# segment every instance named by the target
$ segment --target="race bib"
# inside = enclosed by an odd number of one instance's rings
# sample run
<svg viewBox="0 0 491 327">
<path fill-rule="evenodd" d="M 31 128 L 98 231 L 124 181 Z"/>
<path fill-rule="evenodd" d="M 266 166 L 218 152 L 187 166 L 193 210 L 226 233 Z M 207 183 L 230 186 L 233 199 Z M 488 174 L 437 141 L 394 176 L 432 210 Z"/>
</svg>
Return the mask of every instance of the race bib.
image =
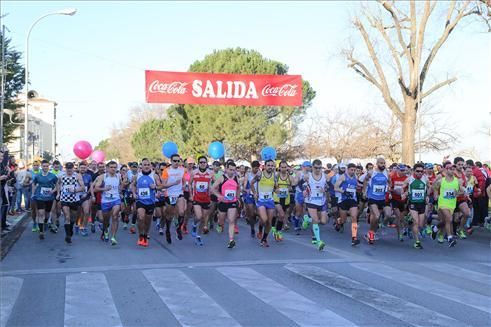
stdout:
<svg viewBox="0 0 491 327">
<path fill-rule="evenodd" d="M 373 185 L 372 189 L 374 194 L 380 194 L 385 193 L 385 186 L 383 185 Z"/>
<path fill-rule="evenodd" d="M 396 194 L 400 194 L 398 195 L 402 194 L 403 187 L 399 185 L 395 185 L 394 188 L 394 193 Z"/>
<path fill-rule="evenodd" d="M 454 199 L 455 197 L 455 190 L 445 190 L 443 194 L 443 197 L 446 199 Z"/>
<path fill-rule="evenodd" d="M 424 199 L 424 193 L 426 193 L 422 190 L 412 190 L 411 192 L 411 196 L 413 200 L 420 200 Z"/>
<path fill-rule="evenodd" d="M 316 191 L 312 192 L 312 193 L 310 197 L 311 200 L 322 200 L 324 197 L 324 193 L 320 191 Z"/>
<path fill-rule="evenodd" d="M 146 199 L 150 198 L 150 189 L 148 188 L 139 188 L 138 191 L 138 197 L 141 199 Z"/>
<path fill-rule="evenodd" d="M 69 194 L 74 192 L 75 187 L 71 185 L 65 185 L 62 190 L 64 194 Z"/>
<path fill-rule="evenodd" d="M 288 188 L 281 188 L 279 189 L 278 190 L 278 197 L 281 198 L 287 198 L 289 194 Z"/>
<path fill-rule="evenodd" d="M 104 196 L 105 200 L 106 199 L 112 200 L 116 198 L 115 197 L 114 194 L 110 193 L 105 193 Z"/>
<path fill-rule="evenodd" d="M 347 192 L 353 195 L 356 193 L 356 189 L 354 188 L 347 188 L 346 191 Z"/>
<path fill-rule="evenodd" d="M 204 193 L 208 191 L 208 182 L 197 182 L 196 185 L 196 191 L 200 193 Z"/>
<path fill-rule="evenodd" d="M 224 198 L 225 200 L 232 201 L 236 199 L 236 191 L 234 190 L 230 190 L 226 191 Z"/>
<path fill-rule="evenodd" d="M 51 193 L 52 189 L 50 188 L 45 187 L 41 187 L 40 192 L 41 195 L 44 196 L 49 196 L 53 195 Z"/>
<path fill-rule="evenodd" d="M 177 199 L 179 198 L 175 197 L 169 197 L 169 201 L 171 205 L 173 205 L 177 203 Z"/>
<path fill-rule="evenodd" d="M 262 200 L 270 200 L 272 197 L 272 193 L 270 192 L 260 192 L 259 195 L 259 199 Z"/>
</svg>

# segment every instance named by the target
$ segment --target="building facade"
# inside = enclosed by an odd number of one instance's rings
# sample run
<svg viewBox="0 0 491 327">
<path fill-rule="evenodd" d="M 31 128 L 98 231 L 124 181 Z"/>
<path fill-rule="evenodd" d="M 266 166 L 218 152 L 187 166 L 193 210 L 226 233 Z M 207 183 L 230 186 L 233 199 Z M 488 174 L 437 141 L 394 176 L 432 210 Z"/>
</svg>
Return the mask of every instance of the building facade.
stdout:
<svg viewBox="0 0 491 327">
<path fill-rule="evenodd" d="M 56 112 L 57 102 L 41 97 L 29 99 L 29 108 L 28 115 L 29 119 L 28 130 L 28 155 L 27 162 L 29 163 L 38 158 L 42 158 L 44 152 L 49 152 L 53 157 L 56 153 Z M 24 160 L 24 126 L 22 123 L 14 132 L 15 139 L 7 145 L 10 152 L 17 158 Z M 19 108 L 22 118 L 24 114 L 24 107 Z M 24 99 L 22 93 L 18 98 Z"/>
</svg>

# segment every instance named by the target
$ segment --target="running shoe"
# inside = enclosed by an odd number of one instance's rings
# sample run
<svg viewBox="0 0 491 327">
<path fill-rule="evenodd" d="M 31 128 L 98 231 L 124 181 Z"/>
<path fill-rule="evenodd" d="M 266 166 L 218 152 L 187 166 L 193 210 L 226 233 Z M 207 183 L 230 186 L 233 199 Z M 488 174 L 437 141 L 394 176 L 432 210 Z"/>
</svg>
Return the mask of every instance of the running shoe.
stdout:
<svg viewBox="0 0 491 327">
<path fill-rule="evenodd" d="M 134 224 L 131 225 L 133 226 L 131 226 L 129 231 L 130 231 L 131 234 L 135 234 L 136 233 L 136 229 Z"/>
<path fill-rule="evenodd" d="M 310 224 L 308 218 L 306 220 L 305 215 L 302 223 L 302 229 L 306 230 L 307 229 L 308 229 Z"/>
<path fill-rule="evenodd" d="M 39 227 L 37 223 L 33 223 L 32 232 L 39 232 Z"/>
<path fill-rule="evenodd" d="M 403 235 L 404 236 L 408 236 L 408 228 L 403 228 L 402 236 Z"/>
<path fill-rule="evenodd" d="M 438 243 L 442 244 L 444 241 L 444 234 L 439 231 L 437 233 L 437 239 Z"/>
<path fill-rule="evenodd" d="M 255 238 L 255 229 L 251 229 L 250 236 L 251 234 L 251 238 Z"/>
<path fill-rule="evenodd" d="M 161 222 L 157 222 L 155 225 L 155 230 L 157 231 L 161 228 L 160 223 Z"/>
<path fill-rule="evenodd" d="M 91 232 L 94 233 L 95 233 L 96 230 L 95 225 L 94 223 L 91 223 Z"/>
<path fill-rule="evenodd" d="M 109 241 L 109 232 L 107 231 L 105 231 L 103 235 L 104 235 L 104 241 L 107 242 Z"/>
<path fill-rule="evenodd" d="M 426 225 L 425 230 L 424 228 L 424 233 L 427 235 L 431 235 L 432 233 L 432 229 L 430 225 Z"/>
<path fill-rule="evenodd" d="M 459 230 L 457 234 L 460 239 L 466 239 L 467 237 L 464 231 L 465 230 Z"/>
<path fill-rule="evenodd" d="M 197 233 L 197 227 L 194 223 L 192 226 L 192 231 L 191 233 L 192 237 L 196 237 Z"/>
<path fill-rule="evenodd" d="M 216 227 L 216 232 L 218 233 L 222 233 L 223 229 L 223 226 L 219 224 L 217 224 Z"/>
<path fill-rule="evenodd" d="M 187 224 L 183 224 L 181 228 L 183 234 L 187 235 L 188 233 L 189 235 L 187 228 Z"/>
<path fill-rule="evenodd" d="M 277 231 L 275 239 L 277 241 L 281 241 L 283 240 L 283 236 L 281 232 L 279 231 Z"/>
<path fill-rule="evenodd" d="M 177 236 L 178 240 L 182 240 L 183 238 L 182 232 L 181 228 L 177 228 L 176 231 Z"/>
<path fill-rule="evenodd" d="M 450 247 L 454 247 L 457 243 L 456 239 L 454 238 L 456 237 L 453 237 L 449 238 L 448 242 L 448 246 Z"/>
<path fill-rule="evenodd" d="M 288 224 L 284 224 L 283 228 L 281 229 L 284 230 L 286 232 L 290 230 L 290 228 Z"/>
<path fill-rule="evenodd" d="M 81 236 L 86 237 L 89 235 L 88 230 L 85 228 L 81 228 L 80 231 Z"/>
<path fill-rule="evenodd" d="M 142 245 L 145 247 L 148 247 L 149 245 L 149 243 L 148 238 L 144 237 L 143 236 L 143 240 L 142 244 L 143 243 Z"/>
<path fill-rule="evenodd" d="M 230 248 L 234 248 L 236 244 L 234 240 L 230 240 L 228 243 L 227 248 L 232 249 Z"/>
<path fill-rule="evenodd" d="M 404 241 L 403 234 L 400 234 L 399 232 L 398 236 L 398 240 L 401 242 L 403 242 Z"/>
<path fill-rule="evenodd" d="M 235 234 L 239 234 L 239 229 L 237 224 L 235 224 L 234 227 L 234 232 Z"/>
<path fill-rule="evenodd" d="M 128 226 L 127 222 L 126 224 L 125 222 L 123 225 L 123 230 L 127 230 Z"/>
<path fill-rule="evenodd" d="M 318 249 L 319 251 L 323 251 L 323 250 L 325 247 L 325 241 L 324 243 L 321 239 L 318 243 Z"/>
<path fill-rule="evenodd" d="M 423 247 L 421 243 L 422 242 L 416 241 L 413 246 L 415 249 L 423 249 Z"/>
<path fill-rule="evenodd" d="M 206 227 L 203 227 L 203 234 L 208 234 L 209 232 L 209 231 L 208 227 L 204 226 Z"/>
<path fill-rule="evenodd" d="M 375 241 L 374 238 L 374 233 L 373 231 L 369 231 L 367 235 L 366 233 L 364 236 L 365 240 L 369 243 L 367 244 L 373 245 Z"/>
<path fill-rule="evenodd" d="M 263 236 L 263 232 L 262 231 L 258 231 L 258 233 L 256 235 L 257 239 L 260 239 L 261 240 Z"/>
<path fill-rule="evenodd" d="M 313 237 L 312 235 L 311 243 L 315 245 L 316 245 L 318 241 L 317 240 L 314 235 Z"/>
<path fill-rule="evenodd" d="M 117 242 L 114 236 L 112 237 L 111 238 L 111 244 L 112 246 L 117 245 Z"/>
<path fill-rule="evenodd" d="M 163 228 L 159 228 L 158 232 L 159 230 L 159 235 L 164 235 L 164 231 Z"/>
<path fill-rule="evenodd" d="M 269 247 L 269 245 L 267 241 L 268 240 L 261 240 L 260 245 L 262 247 Z"/>
<path fill-rule="evenodd" d="M 203 246 L 204 244 L 200 236 L 198 234 L 195 239 L 195 244 L 199 246 Z"/>
<path fill-rule="evenodd" d="M 272 226 L 274 227 L 271 227 L 271 232 L 274 238 L 275 238 L 275 236 L 277 232 L 277 231 L 276 227 Z"/>
<path fill-rule="evenodd" d="M 58 231 L 58 229 L 55 224 L 50 224 L 49 226 L 49 230 L 53 233 L 57 233 Z"/>
<path fill-rule="evenodd" d="M 351 244 L 352 246 L 356 246 L 356 245 L 360 244 L 360 240 L 356 238 L 352 238 L 352 242 Z"/>
<path fill-rule="evenodd" d="M 74 228 L 75 232 L 75 234 L 77 234 L 78 236 L 80 228 L 78 224 L 75 224 Z"/>
<path fill-rule="evenodd" d="M 137 244 L 139 246 L 143 246 L 143 237 L 141 236 L 139 236 Z"/>
<path fill-rule="evenodd" d="M 168 244 L 171 244 L 172 242 L 170 230 L 166 230 L 165 234 L 166 236 L 166 240 Z"/>
</svg>

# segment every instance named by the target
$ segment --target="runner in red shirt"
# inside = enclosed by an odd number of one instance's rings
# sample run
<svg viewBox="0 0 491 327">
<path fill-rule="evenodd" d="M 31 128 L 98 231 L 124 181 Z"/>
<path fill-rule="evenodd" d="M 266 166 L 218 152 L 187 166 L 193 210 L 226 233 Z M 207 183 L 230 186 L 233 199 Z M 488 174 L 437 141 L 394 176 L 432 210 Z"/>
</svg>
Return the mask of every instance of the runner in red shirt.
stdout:
<svg viewBox="0 0 491 327">
<path fill-rule="evenodd" d="M 203 244 L 200 234 L 204 229 L 208 230 L 209 208 L 210 210 L 211 199 L 210 195 L 211 181 L 213 175 L 212 171 L 208 169 L 208 162 L 206 156 L 200 156 L 198 159 L 198 168 L 191 173 L 190 182 L 190 200 L 192 201 L 195 215 L 195 219 L 192 228 L 192 236 L 195 237 L 195 244 L 202 246 Z"/>
<path fill-rule="evenodd" d="M 398 238 L 402 243 L 403 239 L 403 236 L 400 232 L 400 230 L 402 223 L 403 212 L 406 211 L 406 199 L 402 199 L 402 194 L 405 192 L 404 187 L 405 183 L 408 178 L 406 171 L 406 167 L 404 164 L 400 164 L 390 176 L 389 182 L 390 192 L 390 203 L 395 215 L 396 221 L 395 221 Z"/>
</svg>

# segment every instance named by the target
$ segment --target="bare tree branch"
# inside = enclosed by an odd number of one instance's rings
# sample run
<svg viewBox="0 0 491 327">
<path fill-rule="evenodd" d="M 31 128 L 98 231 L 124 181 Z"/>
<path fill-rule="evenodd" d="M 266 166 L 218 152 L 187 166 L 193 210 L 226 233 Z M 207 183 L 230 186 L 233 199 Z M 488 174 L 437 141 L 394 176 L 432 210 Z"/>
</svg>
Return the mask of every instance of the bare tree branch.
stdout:
<svg viewBox="0 0 491 327">
<path fill-rule="evenodd" d="M 457 80 L 457 78 L 455 77 L 449 79 L 436 84 L 422 94 L 421 99 L 423 99 L 430 95 L 437 90 L 444 86 L 449 85 Z"/>
</svg>

